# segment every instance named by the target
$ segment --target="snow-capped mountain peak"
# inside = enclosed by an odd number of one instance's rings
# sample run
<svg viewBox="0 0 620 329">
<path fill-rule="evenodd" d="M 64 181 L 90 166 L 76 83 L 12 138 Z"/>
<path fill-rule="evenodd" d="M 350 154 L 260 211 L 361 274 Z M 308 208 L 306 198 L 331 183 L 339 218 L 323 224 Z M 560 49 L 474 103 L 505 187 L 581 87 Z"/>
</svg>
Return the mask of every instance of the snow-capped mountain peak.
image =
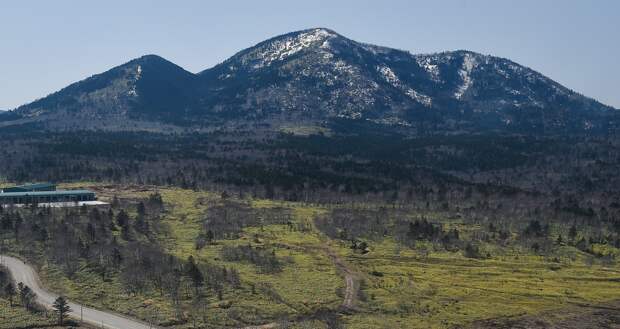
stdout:
<svg viewBox="0 0 620 329">
<path fill-rule="evenodd" d="M 275 117 L 326 122 L 335 118 L 362 120 L 410 128 L 416 131 L 454 132 L 490 130 L 544 133 L 570 131 L 605 131 L 617 126 L 618 111 L 572 91 L 537 72 L 506 59 L 461 50 L 441 53 L 415 55 L 405 51 L 353 41 L 329 29 L 315 28 L 274 37 L 236 54 L 221 64 L 195 75 L 155 55 L 145 56 L 70 86 L 48 97 L 21 107 L 11 115 L 26 117 L 46 115 L 52 121 L 55 112 L 94 114 L 104 116 L 113 113 L 157 120 L 162 119 L 200 124 L 222 120 L 270 120 Z M 59 123 L 67 116 L 58 115 Z"/>
<path fill-rule="evenodd" d="M 250 51 L 241 55 L 241 61 L 243 65 L 249 65 L 253 69 L 259 69 L 270 65 L 275 62 L 282 61 L 306 49 L 313 47 L 328 48 L 330 39 L 338 37 L 338 34 L 330 30 L 323 28 L 316 28 L 293 33 L 275 38 L 259 44 Z"/>
</svg>

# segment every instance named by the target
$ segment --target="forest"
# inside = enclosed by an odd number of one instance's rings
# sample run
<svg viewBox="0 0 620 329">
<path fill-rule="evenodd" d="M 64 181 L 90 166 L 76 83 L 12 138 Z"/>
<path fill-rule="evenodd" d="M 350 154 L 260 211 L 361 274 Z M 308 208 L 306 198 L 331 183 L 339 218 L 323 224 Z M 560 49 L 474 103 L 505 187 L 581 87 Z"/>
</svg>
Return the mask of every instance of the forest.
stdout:
<svg viewBox="0 0 620 329">
<path fill-rule="evenodd" d="M 458 211 L 415 205 L 352 202 L 345 204 L 321 204 L 260 199 L 221 192 L 206 192 L 142 185 L 75 183 L 97 190 L 101 198 L 110 202 L 110 206 L 102 208 L 2 208 L 0 215 L 1 252 L 20 256 L 38 267 L 45 284 L 74 300 L 156 323 L 162 327 L 195 328 L 241 327 L 270 323 L 286 328 L 360 328 L 373 326 L 380 317 L 396 326 L 400 318 L 421 327 L 440 324 L 448 326 L 475 325 L 489 316 L 476 309 L 477 297 L 466 292 L 479 286 L 498 290 L 486 297 L 510 308 L 513 301 L 496 299 L 509 292 L 546 310 L 579 301 L 594 305 L 616 298 L 614 286 L 619 272 L 616 261 L 620 246 L 620 222 L 588 213 L 562 212 L 563 218 L 541 216 L 517 218 L 510 214 L 471 208 Z M 29 304 L 28 297 L 11 296 L 4 287 L 0 298 L 10 302 L 12 311 L 20 307 L 45 318 L 42 312 Z M 519 284 L 522 280 L 539 280 L 540 293 Z M 350 305 L 340 304 L 349 289 L 355 292 Z M 451 281 L 436 281 L 435 274 L 452 273 Z M 350 289 L 343 281 L 351 277 L 354 284 Z M 512 314 L 520 314 L 528 309 L 516 307 Z M 566 285 L 576 277 L 582 277 L 574 284 Z M 317 289 L 317 282 L 324 282 L 323 289 Z M 465 270 L 457 274 L 452 267 Z M 457 312 L 447 318 L 446 312 Z M 489 278 L 489 271 L 498 273 Z M 506 280 L 514 282 L 505 287 Z"/>
<path fill-rule="evenodd" d="M 554 309 L 576 315 L 619 298 L 615 284 L 620 276 L 617 260 L 620 250 L 620 214 L 618 169 L 620 162 L 620 140 L 607 136 L 523 136 L 502 134 L 415 136 L 358 123 L 337 122 L 331 125 L 274 131 L 257 125 L 201 132 L 40 132 L 32 127 L 0 130 L 0 184 L 52 181 L 66 188 L 92 188 L 110 207 L 46 208 L 0 208 L 0 252 L 21 258 L 36 266 L 44 285 L 74 301 L 120 313 L 170 328 L 240 328 L 266 324 L 283 328 L 363 328 L 402 327 L 404 322 L 413 327 L 475 328 L 527 315 L 552 324 Z M 52 325 L 55 320 L 33 304 L 15 283 L 13 295 L 5 272 L 0 271 L 0 308 L 20 319 L 23 329 L 35 323 Z M 479 303 L 495 303 L 503 307 L 491 312 Z"/>
</svg>

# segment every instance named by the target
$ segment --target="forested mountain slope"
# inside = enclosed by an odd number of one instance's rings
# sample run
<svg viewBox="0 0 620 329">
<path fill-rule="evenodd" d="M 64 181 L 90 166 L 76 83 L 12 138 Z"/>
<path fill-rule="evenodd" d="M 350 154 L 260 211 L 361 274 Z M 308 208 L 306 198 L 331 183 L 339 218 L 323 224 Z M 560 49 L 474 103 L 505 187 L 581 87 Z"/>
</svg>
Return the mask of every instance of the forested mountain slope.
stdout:
<svg viewBox="0 0 620 329">
<path fill-rule="evenodd" d="M 51 129 L 74 130 L 86 129 L 141 130 L 169 125 L 192 127 L 231 125 L 257 121 L 278 127 L 284 123 L 323 122 L 339 118 L 369 121 L 406 130 L 412 133 L 436 134 L 490 131 L 535 134 L 582 133 L 604 133 L 617 129 L 618 111 L 577 93 L 530 69 L 505 59 L 463 50 L 431 54 L 414 54 L 404 51 L 356 42 L 328 29 L 318 28 L 290 33 L 267 40 L 240 52 L 213 68 L 194 74 L 156 55 L 148 55 L 71 85 L 53 94 L 0 116 L 2 126 L 38 122 Z"/>
</svg>

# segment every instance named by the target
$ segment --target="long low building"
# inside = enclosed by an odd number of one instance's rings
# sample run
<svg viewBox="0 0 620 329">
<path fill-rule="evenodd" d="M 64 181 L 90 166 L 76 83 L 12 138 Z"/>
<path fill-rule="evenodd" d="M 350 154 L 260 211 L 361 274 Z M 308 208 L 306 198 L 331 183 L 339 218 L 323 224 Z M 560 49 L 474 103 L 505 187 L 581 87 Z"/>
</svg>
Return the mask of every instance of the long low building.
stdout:
<svg viewBox="0 0 620 329">
<path fill-rule="evenodd" d="M 0 193 L 0 204 L 7 205 L 30 204 L 55 203 L 80 202 L 87 201 L 93 201 L 97 200 L 95 192 L 87 190 L 62 190 L 60 191 L 47 191 L 25 192 L 12 192 Z"/>
<path fill-rule="evenodd" d="M 6 193 L 21 192 L 27 192 L 56 191 L 56 185 L 51 183 L 32 183 L 16 186 L 4 188 L 0 191 Z"/>
</svg>

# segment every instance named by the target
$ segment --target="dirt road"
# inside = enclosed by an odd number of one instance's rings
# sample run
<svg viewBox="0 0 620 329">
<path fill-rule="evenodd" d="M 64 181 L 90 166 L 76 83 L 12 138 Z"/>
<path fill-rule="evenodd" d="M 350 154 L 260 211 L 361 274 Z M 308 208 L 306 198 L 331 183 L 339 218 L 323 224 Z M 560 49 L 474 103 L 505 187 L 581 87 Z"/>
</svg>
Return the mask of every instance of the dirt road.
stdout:
<svg viewBox="0 0 620 329">
<path fill-rule="evenodd" d="M 327 253 L 337 268 L 342 274 L 345 280 L 345 294 L 343 302 L 341 307 L 346 310 L 355 310 L 355 303 L 358 295 L 359 289 L 359 280 L 357 276 L 354 272 L 344 261 L 340 256 L 336 254 L 334 250 L 328 247 L 326 249 Z"/>
<path fill-rule="evenodd" d="M 345 292 L 343 301 L 340 307 L 340 311 L 350 312 L 355 310 L 355 305 L 360 287 L 358 277 L 355 273 L 344 261 L 340 256 L 335 253 L 335 251 L 328 246 L 321 248 L 330 258 L 345 280 Z M 260 325 L 243 327 L 238 329 L 272 329 L 278 327 L 276 322 Z"/>
<path fill-rule="evenodd" d="M 75 303 L 68 304 L 72 308 L 71 317 L 78 320 L 83 316 L 83 321 L 100 328 L 113 329 L 150 329 L 155 327 L 138 320 L 130 319 L 121 315 L 109 312 L 101 311 L 88 307 L 84 307 Z M 41 285 L 37 273 L 33 267 L 16 258 L 3 255 L 0 255 L 3 267 L 7 267 L 16 283 L 21 282 L 31 288 L 37 297 L 37 302 L 46 308 L 51 309 L 53 302 L 59 296 L 45 290 Z"/>
</svg>

